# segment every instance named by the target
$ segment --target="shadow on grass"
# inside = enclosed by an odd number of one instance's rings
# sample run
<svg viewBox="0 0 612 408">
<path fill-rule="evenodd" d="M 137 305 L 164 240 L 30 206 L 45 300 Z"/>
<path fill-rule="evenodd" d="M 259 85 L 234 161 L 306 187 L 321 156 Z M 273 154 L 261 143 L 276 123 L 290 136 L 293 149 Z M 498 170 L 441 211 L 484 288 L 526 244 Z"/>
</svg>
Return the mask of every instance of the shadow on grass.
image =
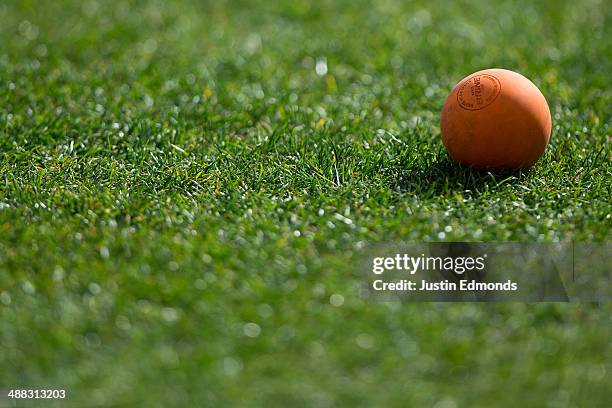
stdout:
<svg viewBox="0 0 612 408">
<path fill-rule="evenodd" d="M 470 192 L 477 195 L 486 192 L 490 193 L 501 190 L 508 185 L 519 184 L 529 178 L 531 170 L 522 170 L 515 172 L 506 171 L 502 172 L 482 171 L 475 170 L 455 163 L 447 156 L 440 156 L 433 161 L 425 163 L 416 161 L 397 171 L 396 188 L 402 192 L 411 192 L 422 195 L 438 196 L 460 191 L 465 192 Z"/>
</svg>

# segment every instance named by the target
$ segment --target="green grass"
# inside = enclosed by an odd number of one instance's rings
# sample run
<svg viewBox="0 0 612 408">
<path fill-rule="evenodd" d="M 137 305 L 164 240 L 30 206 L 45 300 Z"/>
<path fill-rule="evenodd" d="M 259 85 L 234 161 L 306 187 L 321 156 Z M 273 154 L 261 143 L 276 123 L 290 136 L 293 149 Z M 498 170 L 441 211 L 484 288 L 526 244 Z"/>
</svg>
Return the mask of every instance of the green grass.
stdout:
<svg viewBox="0 0 612 408">
<path fill-rule="evenodd" d="M 0 6 L 0 387 L 57 387 L 68 389 L 70 406 L 359 406 L 478 407 L 523 405 L 528 407 L 605 406 L 610 399 L 612 309 L 609 304 L 371 304 L 359 298 L 359 255 L 362 244 L 399 241 L 610 241 L 610 119 L 612 115 L 612 9 L 602 1 L 481 2 L 257 1 L 216 2 L 143 0 L 125 1 L 7 1 Z M 449 90 L 465 75 L 488 66 L 518 70 L 537 84 L 548 100 L 553 117 L 553 134 L 545 155 L 530 172 L 501 176 L 461 169 L 450 161 L 440 142 L 438 114 Z M 329 303 L 335 293 L 345 300 L 339 307 Z"/>
</svg>

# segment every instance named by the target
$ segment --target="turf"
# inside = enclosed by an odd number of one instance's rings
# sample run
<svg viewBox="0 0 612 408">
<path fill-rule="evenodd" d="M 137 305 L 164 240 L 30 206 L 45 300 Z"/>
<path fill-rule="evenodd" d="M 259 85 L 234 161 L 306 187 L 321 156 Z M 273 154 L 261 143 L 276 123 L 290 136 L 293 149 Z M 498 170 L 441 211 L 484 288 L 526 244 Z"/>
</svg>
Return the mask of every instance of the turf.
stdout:
<svg viewBox="0 0 612 408">
<path fill-rule="evenodd" d="M 259 1 L 7 1 L 0 6 L 0 387 L 52 387 L 68 389 L 69 399 L 60 406 L 470 406 L 605 406 L 610 400 L 612 310 L 609 304 L 435 304 L 368 303 L 359 297 L 359 256 L 365 244 L 402 241 L 456 241 L 593 242 L 610 240 L 610 147 L 612 30 L 611 9 L 604 1 L 479 2 Z M 553 118 L 553 137 L 544 157 L 529 172 L 501 175 L 473 172 L 453 164 L 441 146 L 438 115 L 448 91 L 465 75 L 488 66 L 516 70 L 534 81 L 548 99 Z"/>
</svg>

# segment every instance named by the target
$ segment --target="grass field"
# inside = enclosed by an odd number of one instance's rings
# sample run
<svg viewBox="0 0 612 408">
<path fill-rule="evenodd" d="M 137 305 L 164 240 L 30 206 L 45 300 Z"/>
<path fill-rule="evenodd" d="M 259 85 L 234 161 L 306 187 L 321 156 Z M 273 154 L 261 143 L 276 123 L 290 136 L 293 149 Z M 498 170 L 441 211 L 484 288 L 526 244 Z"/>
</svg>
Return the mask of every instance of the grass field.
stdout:
<svg viewBox="0 0 612 408">
<path fill-rule="evenodd" d="M 70 395 L 60 406 L 407 406 L 444 408 L 506 406 L 561 407 L 605 407 L 610 401 L 612 310 L 609 304 L 436 304 L 368 303 L 359 297 L 358 260 L 361 247 L 370 243 L 404 241 L 609 241 L 611 222 L 610 119 L 612 115 L 612 7 L 604 1 L 405 2 L 333 1 L 36 1 L 4 0 L 0 4 L 0 388 L 64 387 Z M 475 173 L 452 164 L 440 142 L 438 113 L 451 87 L 467 74 L 486 67 L 502 67 L 520 72 L 537 84 L 548 100 L 553 118 L 552 140 L 544 156 L 531 171 L 510 175 Z"/>
</svg>

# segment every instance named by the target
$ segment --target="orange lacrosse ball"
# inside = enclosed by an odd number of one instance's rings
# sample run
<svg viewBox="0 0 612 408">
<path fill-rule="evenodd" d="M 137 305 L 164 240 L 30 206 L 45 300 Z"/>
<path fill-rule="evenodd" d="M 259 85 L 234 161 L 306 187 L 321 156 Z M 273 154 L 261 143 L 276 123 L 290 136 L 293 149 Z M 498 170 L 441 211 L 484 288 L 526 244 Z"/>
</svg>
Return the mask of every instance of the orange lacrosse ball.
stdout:
<svg viewBox="0 0 612 408">
<path fill-rule="evenodd" d="M 455 86 L 446 100 L 441 115 L 441 130 L 443 143 L 452 158 L 462 164 L 476 169 L 505 170 L 514 170 L 531 167 L 542 155 L 549 141 L 551 130 L 551 115 L 545 98 L 538 88 L 528 79 L 517 73 L 503 69 L 486 69 L 472 74 L 462 80 Z"/>
</svg>

